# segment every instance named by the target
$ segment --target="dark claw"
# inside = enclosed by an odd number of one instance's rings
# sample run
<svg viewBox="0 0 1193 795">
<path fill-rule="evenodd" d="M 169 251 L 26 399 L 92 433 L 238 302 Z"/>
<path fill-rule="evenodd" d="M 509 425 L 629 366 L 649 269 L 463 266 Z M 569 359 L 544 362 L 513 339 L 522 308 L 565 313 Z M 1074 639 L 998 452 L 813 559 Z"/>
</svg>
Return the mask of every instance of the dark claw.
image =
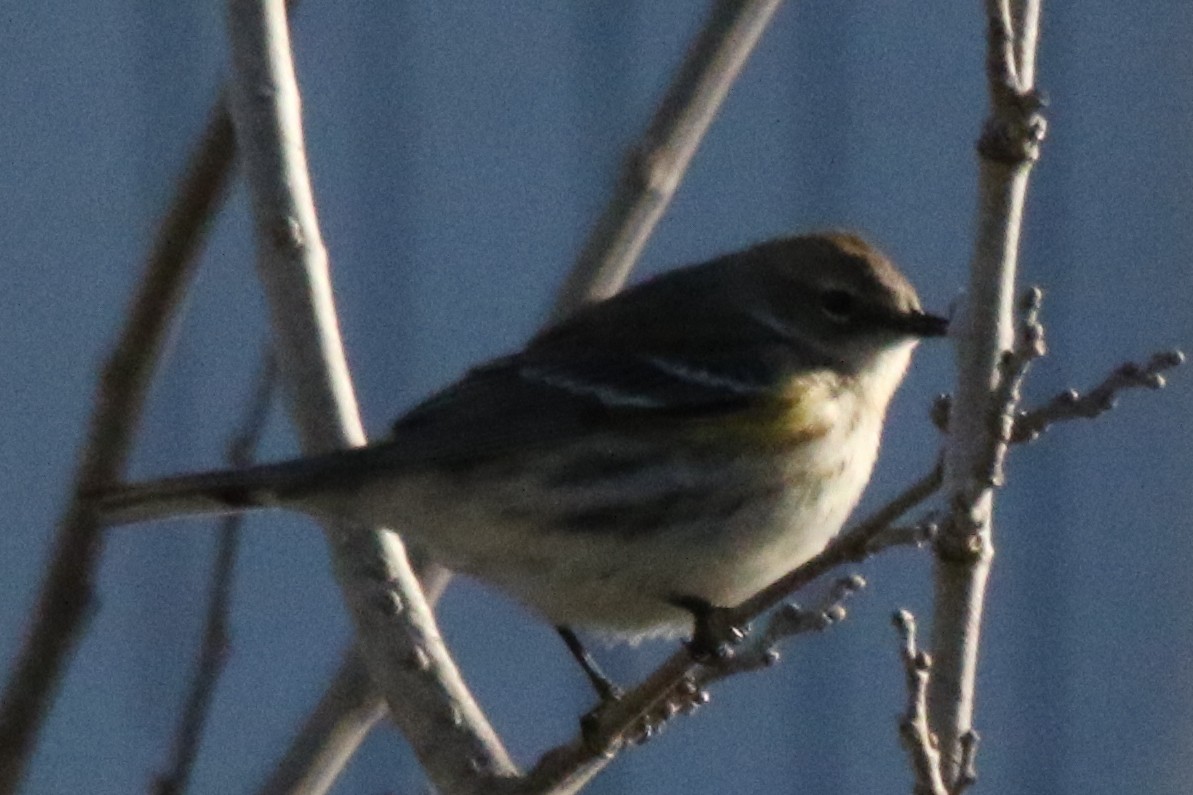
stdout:
<svg viewBox="0 0 1193 795">
<path fill-rule="evenodd" d="M 702 664 L 714 663 L 732 657 L 734 646 L 744 638 L 744 630 L 733 623 L 733 611 L 728 608 L 714 606 L 705 600 L 695 597 L 681 596 L 671 600 L 672 604 L 685 610 L 692 614 L 694 621 L 694 630 L 693 635 L 686 645 L 693 660 Z"/>
<path fill-rule="evenodd" d="M 601 742 L 599 714 L 602 708 L 603 703 L 582 716 L 579 720 L 582 740 L 586 747 L 601 755 L 612 754 L 613 748 L 606 743 Z"/>
</svg>

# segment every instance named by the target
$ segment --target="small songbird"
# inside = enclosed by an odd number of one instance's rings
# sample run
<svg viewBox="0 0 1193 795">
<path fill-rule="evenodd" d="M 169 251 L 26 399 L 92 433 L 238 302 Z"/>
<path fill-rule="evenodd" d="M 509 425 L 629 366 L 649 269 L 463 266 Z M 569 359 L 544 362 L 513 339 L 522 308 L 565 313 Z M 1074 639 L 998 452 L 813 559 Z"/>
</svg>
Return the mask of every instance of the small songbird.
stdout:
<svg viewBox="0 0 1193 795">
<path fill-rule="evenodd" d="M 671 271 L 581 310 L 537 335 L 520 351 L 481 365 L 398 420 L 389 438 L 362 448 L 237 470 L 204 473 L 117 488 L 99 497 L 100 513 L 112 524 L 192 514 L 279 507 L 325 518 L 395 528 L 445 566 L 498 586 L 557 625 L 593 628 L 623 638 L 691 630 L 695 605 L 733 607 L 820 551 L 841 528 L 870 477 L 889 400 L 901 381 L 917 340 L 946 334 L 947 320 L 922 311 L 914 288 L 887 258 L 854 234 L 828 233 L 777 239 L 712 261 Z"/>
</svg>

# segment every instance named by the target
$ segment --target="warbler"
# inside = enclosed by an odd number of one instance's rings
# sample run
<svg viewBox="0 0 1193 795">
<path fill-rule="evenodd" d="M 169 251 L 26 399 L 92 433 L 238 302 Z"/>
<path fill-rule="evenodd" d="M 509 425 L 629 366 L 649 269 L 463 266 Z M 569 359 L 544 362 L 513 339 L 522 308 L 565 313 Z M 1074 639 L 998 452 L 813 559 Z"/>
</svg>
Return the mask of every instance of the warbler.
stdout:
<svg viewBox="0 0 1193 795">
<path fill-rule="evenodd" d="M 918 339 L 946 334 L 947 320 L 922 311 L 914 288 L 884 255 L 856 235 L 836 232 L 778 239 L 704 263 L 673 270 L 586 307 L 538 334 L 522 350 L 479 366 L 399 419 L 388 438 L 365 447 L 237 470 L 210 472 L 115 488 L 98 499 L 99 510 L 108 523 L 275 507 L 362 525 L 394 527 L 447 567 L 495 585 L 560 627 L 591 628 L 620 637 L 684 633 L 692 628 L 694 605 L 733 607 L 820 551 L 840 529 L 860 497 L 876 460 L 885 413 Z"/>
</svg>

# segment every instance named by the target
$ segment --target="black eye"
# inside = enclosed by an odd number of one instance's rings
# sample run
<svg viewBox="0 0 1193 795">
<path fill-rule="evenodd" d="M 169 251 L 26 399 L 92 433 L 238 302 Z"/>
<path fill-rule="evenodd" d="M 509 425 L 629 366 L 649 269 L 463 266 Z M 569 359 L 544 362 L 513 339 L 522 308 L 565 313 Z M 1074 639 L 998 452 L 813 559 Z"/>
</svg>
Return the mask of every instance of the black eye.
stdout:
<svg viewBox="0 0 1193 795">
<path fill-rule="evenodd" d="M 836 322 L 844 323 L 852 319 L 856 308 L 856 298 L 850 293 L 843 290 L 827 290 L 820 296 L 820 307 L 827 317 Z"/>
</svg>

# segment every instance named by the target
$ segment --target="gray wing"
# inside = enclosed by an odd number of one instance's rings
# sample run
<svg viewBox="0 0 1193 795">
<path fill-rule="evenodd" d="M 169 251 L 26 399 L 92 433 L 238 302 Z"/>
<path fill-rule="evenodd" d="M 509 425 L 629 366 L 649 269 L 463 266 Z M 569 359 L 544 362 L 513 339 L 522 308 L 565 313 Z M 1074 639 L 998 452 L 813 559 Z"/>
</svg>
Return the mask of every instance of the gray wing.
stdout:
<svg viewBox="0 0 1193 795">
<path fill-rule="evenodd" d="M 96 495 L 106 521 L 116 524 L 186 514 L 221 513 L 275 505 L 316 488 L 349 487 L 386 472 L 432 467 L 467 467 L 509 455 L 516 455 L 603 430 L 645 430 L 737 412 L 767 398 L 785 370 L 782 351 L 752 350 L 749 357 L 726 347 L 653 355 L 619 350 L 531 349 L 481 366 L 399 419 L 389 440 L 354 449 L 237 470 L 220 470 L 119 487 Z"/>
<path fill-rule="evenodd" d="M 424 402 L 396 422 L 389 446 L 395 464 L 466 463 L 565 442 L 596 429 L 628 429 L 636 425 L 687 422 L 739 411 L 770 397 L 796 363 L 806 369 L 816 357 L 764 312 L 743 311 L 748 296 L 735 295 L 742 282 L 725 278 L 735 264 L 728 259 L 665 274 L 606 300 L 581 309 L 566 320 L 539 333 L 521 352 L 474 369 L 457 383 Z M 669 322 L 655 323 L 661 312 Z"/>
<path fill-rule="evenodd" d="M 425 401 L 396 422 L 390 442 L 394 465 L 467 463 L 557 444 L 595 430 L 632 428 L 636 423 L 655 424 L 682 422 L 740 411 L 769 396 L 785 368 L 779 351 L 754 351 L 751 357 L 736 356 L 730 349 L 653 355 L 611 350 L 530 350 L 472 370 L 459 382 Z"/>
</svg>

